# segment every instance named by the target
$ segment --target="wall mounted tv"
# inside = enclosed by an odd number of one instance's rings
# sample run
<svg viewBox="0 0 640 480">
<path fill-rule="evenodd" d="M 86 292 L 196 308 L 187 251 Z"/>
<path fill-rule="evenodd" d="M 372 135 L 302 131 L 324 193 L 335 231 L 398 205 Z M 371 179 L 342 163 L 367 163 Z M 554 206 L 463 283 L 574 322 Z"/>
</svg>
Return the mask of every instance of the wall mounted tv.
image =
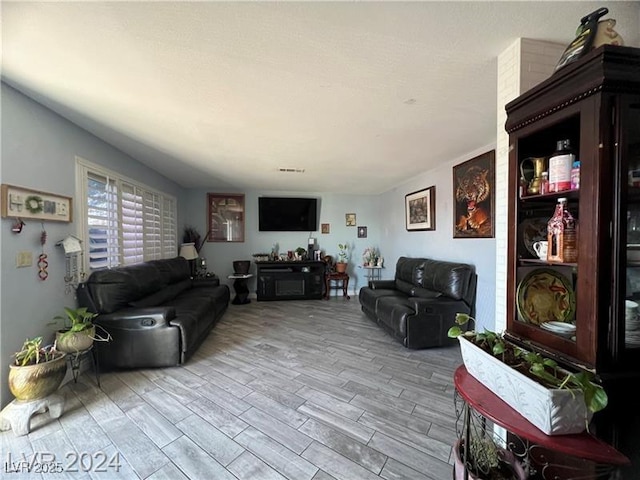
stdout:
<svg viewBox="0 0 640 480">
<path fill-rule="evenodd" d="M 259 231 L 317 231 L 317 198 L 269 197 L 259 197 Z"/>
</svg>

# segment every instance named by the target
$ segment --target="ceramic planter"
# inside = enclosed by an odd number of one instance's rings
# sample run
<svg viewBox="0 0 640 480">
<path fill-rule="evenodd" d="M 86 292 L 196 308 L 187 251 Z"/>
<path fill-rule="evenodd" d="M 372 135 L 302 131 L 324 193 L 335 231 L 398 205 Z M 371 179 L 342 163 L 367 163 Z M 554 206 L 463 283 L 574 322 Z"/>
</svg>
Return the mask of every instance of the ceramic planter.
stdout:
<svg viewBox="0 0 640 480">
<path fill-rule="evenodd" d="M 64 378 L 67 368 L 67 363 L 64 353 L 59 353 L 57 358 L 50 361 L 32 365 L 18 366 L 11 364 L 9 373 L 8 382 L 10 390 L 17 400 L 22 401 L 27 401 L 41 399 L 50 395 L 58 389 Z"/>
<path fill-rule="evenodd" d="M 495 357 L 487 353 L 462 336 L 459 336 L 462 357 L 465 366 L 469 373 L 483 384 L 496 395 L 544 433 L 550 435 L 578 434 L 584 431 L 592 416 L 592 412 L 588 410 L 585 404 L 583 394 L 581 390 L 555 389 L 549 389 L 505 364 Z"/>
<path fill-rule="evenodd" d="M 62 330 L 56 332 L 56 350 L 68 353 L 75 353 L 89 349 L 93 344 L 95 336 L 95 326 L 87 330 L 79 332 L 68 333 L 68 331 Z"/>
</svg>

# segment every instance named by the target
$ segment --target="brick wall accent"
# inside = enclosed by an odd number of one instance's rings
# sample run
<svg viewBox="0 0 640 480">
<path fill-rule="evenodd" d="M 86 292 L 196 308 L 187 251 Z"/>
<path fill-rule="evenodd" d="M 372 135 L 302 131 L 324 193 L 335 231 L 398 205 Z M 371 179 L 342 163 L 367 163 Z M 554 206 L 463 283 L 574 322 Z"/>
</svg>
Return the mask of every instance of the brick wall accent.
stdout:
<svg viewBox="0 0 640 480">
<path fill-rule="evenodd" d="M 506 327 L 506 262 L 507 240 L 507 190 L 509 139 L 504 127 L 506 120 L 505 104 L 551 76 L 556 65 L 566 46 L 550 42 L 520 38 L 498 56 L 497 69 L 496 166 L 496 183 L 495 187 L 496 201 L 495 211 L 496 219 L 495 229 L 496 237 L 496 312 L 495 331 L 503 331 Z"/>
</svg>

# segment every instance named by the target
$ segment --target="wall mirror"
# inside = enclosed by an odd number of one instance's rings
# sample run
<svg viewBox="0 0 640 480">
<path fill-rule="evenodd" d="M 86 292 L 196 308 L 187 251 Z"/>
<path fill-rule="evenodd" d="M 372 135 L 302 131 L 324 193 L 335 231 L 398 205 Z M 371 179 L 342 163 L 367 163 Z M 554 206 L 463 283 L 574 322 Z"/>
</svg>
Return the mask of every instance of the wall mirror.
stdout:
<svg viewBox="0 0 640 480">
<path fill-rule="evenodd" d="M 208 224 L 209 234 L 207 240 L 211 242 L 244 242 L 245 216 L 245 198 L 244 194 L 229 194 L 207 193 L 208 207 Z"/>
</svg>

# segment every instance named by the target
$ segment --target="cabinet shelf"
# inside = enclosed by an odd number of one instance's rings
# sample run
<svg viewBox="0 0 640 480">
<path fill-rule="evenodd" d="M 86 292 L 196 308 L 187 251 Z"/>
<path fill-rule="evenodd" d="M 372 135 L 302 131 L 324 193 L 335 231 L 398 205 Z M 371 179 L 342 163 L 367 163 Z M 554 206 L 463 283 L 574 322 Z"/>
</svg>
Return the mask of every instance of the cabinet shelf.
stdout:
<svg viewBox="0 0 640 480">
<path fill-rule="evenodd" d="M 579 198 L 580 189 L 574 189 L 572 190 L 567 190 L 559 192 L 555 192 L 543 194 L 527 195 L 522 197 L 521 196 L 519 200 L 524 203 L 531 202 L 546 202 L 550 200 L 557 201 L 558 198 L 567 198 L 570 200 Z"/>
<path fill-rule="evenodd" d="M 519 263 L 523 266 L 537 266 L 535 265 L 544 266 L 550 266 L 548 267 L 557 266 L 566 266 L 576 268 L 578 267 L 578 263 L 553 262 L 551 262 L 541 259 L 536 259 L 520 258 Z"/>
</svg>

